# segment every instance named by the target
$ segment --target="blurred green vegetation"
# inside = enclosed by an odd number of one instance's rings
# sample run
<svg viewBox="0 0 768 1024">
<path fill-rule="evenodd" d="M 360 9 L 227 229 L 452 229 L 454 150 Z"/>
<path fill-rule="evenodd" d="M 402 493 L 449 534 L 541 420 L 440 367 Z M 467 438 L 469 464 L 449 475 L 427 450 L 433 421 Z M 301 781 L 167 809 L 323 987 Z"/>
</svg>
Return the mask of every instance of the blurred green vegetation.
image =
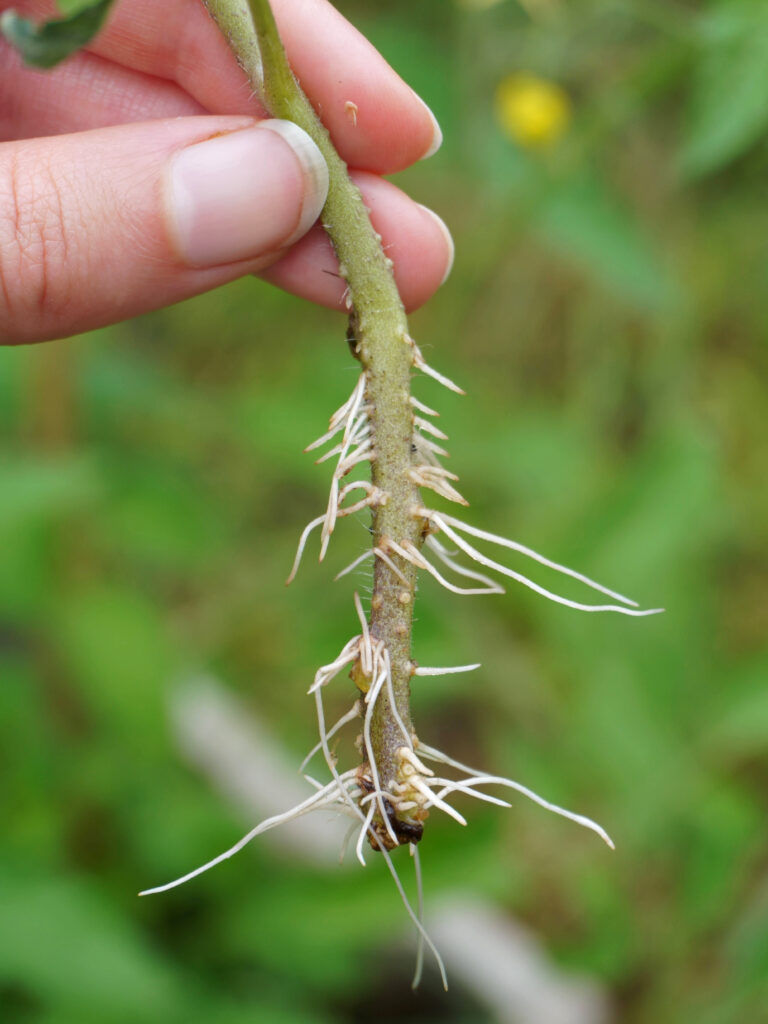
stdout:
<svg viewBox="0 0 768 1024">
<path fill-rule="evenodd" d="M 426 581 L 417 607 L 416 654 L 425 663 L 484 662 L 481 673 L 420 683 L 414 704 L 423 738 L 598 818 L 618 841 L 613 855 L 588 834 L 523 803 L 506 812 L 473 806 L 468 830 L 436 821 L 422 845 L 429 901 L 456 890 L 482 893 L 534 928 L 559 962 L 603 981 L 623 1022 L 718 1024 L 765 1020 L 768 1003 L 768 548 L 767 337 L 768 327 L 768 15 L 762 0 L 532 0 L 491 4 L 351 0 L 339 5 L 433 106 L 447 136 L 442 154 L 402 176 L 402 186 L 443 214 L 457 238 L 457 262 L 450 282 L 414 320 L 414 332 L 431 361 L 467 386 L 464 400 L 419 382 L 418 395 L 440 407 L 474 522 L 514 537 L 668 612 L 650 621 L 579 615 L 512 588 L 506 597 L 462 602 Z M 313 740 L 313 710 L 304 696 L 311 675 L 351 631 L 350 585 L 328 581 L 364 544 L 364 520 L 341 529 L 325 567 L 308 560 L 293 588 L 282 587 L 299 530 L 324 502 L 327 475 L 300 452 L 347 393 L 354 374 L 341 319 L 248 280 L 155 316 L 59 344 L 4 351 L 0 359 L 0 659 L 0 809 L 0 1017 L 9 1024 L 101 1024 L 191 1022 L 286 1024 L 374 1021 L 402 1020 L 481 1020 L 459 1003 L 404 998 L 408 975 L 391 956 L 407 924 L 384 869 L 320 871 L 290 860 L 260 840 L 235 860 L 168 896 L 139 901 L 135 891 L 181 873 L 230 845 L 245 823 L 177 753 L 168 725 L 167 694 L 180 678 L 202 668 L 217 675 L 300 756 Z M 524 151 L 503 134 L 495 119 L 493 93 L 502 77 L 518 71 L 559 84 L 571 98 L 571 124 L 552 146 Z"/>
</svg>

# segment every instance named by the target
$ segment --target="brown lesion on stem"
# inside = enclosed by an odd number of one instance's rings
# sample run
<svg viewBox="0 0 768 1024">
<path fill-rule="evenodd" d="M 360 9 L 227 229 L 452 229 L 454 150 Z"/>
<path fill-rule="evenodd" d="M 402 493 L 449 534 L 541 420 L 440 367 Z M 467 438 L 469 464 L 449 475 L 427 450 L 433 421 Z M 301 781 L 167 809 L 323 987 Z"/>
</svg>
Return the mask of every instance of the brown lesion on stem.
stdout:
<svg viewBox="0 0 768 1024">
<path fill-rule="evenodd" d="M 381 788 L 388 793 L 402 781 L 402 760 L 397 754 L 406 741 L 400 722 L 412 737 L 414 732 L 410 709 L 412 626 L 417 574 L 416 566 L 389 548 L 388 538 L 396 538 L 400 547 L 405 540 L 421 547 L 426 522 L 413 511 L 420 506 L 419 492 L 410 477 L 413 447 L 413 409 L 410 399 L 410 384 L 413 362 L 411 349 L 397 333 L 393 344 L 379 345 L 375 336 L 366 338 L 358 317 L 352 315 L 347 336 L 351 349 L 366 369 L 367 383 L 366 400 L 373 429 L 373 444 L 376 457 L 372 464 L 372 482 L 387 495 L 387 503 L 374 508 L 372 520 L 373 545 L 388 555 L 396 570 L 384 559 L 375 559 L 370 625 L 372 638 L 383 643 L 390 660 L 393 695 L 397 714 L 392 710 L 389 688 L 382 688 L 372 713 L 371 741 Z M 401 811 L 394 807 L 388 824 L 401 843 L 416 842 L 422 837 L 424 812 Z M 381 842 L 389 848 L 393 845 L 390 832 L 378 811 L 373 818 L 372 829 Z"/>
</svg>

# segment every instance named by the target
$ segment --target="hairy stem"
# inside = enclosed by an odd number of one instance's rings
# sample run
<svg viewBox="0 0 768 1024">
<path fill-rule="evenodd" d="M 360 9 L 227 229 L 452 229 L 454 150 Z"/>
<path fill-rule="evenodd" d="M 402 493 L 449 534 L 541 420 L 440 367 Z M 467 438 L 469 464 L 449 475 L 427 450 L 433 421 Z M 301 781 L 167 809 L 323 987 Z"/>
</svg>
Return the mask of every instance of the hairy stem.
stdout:
<svg viewBox="0 0 768 1024">
<path fill-rule="evenodd" d="M 252 85 L 272 115 L 295 122 L 311 136 L 321 150 L 329 169 L 329 192 L 321 219 L 334 247 L 348 290 L 351 347 L 366 371 L 366 394 L 373 444 L 372 481 L 385 498 L 373 508 L 373 544 L 395 565 L 395 572 L 384 558 L 375 558 L 370 627 L 372 637 L 382 642 L 389 655 L 396 714 L 391 707 L 388 689 L 382 691 L 375 704 L 371 726 L 371 743 L 382 790 L 388 790 L 400 779 L 401 762 L 397 752 L 405 743 L 398 716 L 410 734 L 413 730 L 410 716 L 411 638 L 416 567 L 388 548 L 389 540 L 421 546 L 426 522 L 415 511 L 420 505 L 418 489 L 408 476 L 412 466 L 413 412 L 410 400 L 410 382 L 414 359 L 405 313 L 392 273 L 391 261 L 386 257 L 361 196 L 329 136 L 290 69 L 268 0 L 203 0 L 207 8 L 220 27 Z M 412 842 L 421 837 L 421 821 L 394 809 L 389 824 L 400 842 Z M 381 842 L 392 847 L 390 831 L 377 814 L 372 825 Z M 367 688 L 358 673 L 358 685 Z"/>
</svg>

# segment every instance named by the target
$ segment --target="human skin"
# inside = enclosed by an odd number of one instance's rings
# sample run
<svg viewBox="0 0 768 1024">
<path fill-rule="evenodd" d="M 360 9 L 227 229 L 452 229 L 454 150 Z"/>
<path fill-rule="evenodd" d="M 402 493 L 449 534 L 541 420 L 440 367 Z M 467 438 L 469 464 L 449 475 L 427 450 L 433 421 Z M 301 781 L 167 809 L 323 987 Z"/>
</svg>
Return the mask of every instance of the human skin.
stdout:
<svg viewBox="0 0 768 1024">
<path fill-rule="evenodd" d="M 335 275 L 336 261 L 322 228 L 311 224 L 324 198 L 316 184 L 319 158 L 291 134 L 256 126 L 267 117 L 199 0 L 119 0 L 104 29 L 88 49 L 47 73 L 22 67 L 8 43 L 0 45 L 0 341 L 13 344 L 68 336 L 168 305 L 253 272 L 279 286 L 325 306 L 343 309 L 343 282 Z M 275 0 L 274 9 L 292 65 L 357 181 L 389 255 L 406 308 L 417 308 L 435 291 L 450 270 L 453 245 L 442 221 L 383 178 L 431 154 L 440 143 L 439 130 L 428 108 L 364 38 L 326 0 Z M 34 18 L 56 15 L 51 3 L 0 0 L 0 11 L 11 6 Z M 180 226 L 179 193 L 194 215 Z M 184 189 L 175 188 L 184 168 Z"/>
</svg>

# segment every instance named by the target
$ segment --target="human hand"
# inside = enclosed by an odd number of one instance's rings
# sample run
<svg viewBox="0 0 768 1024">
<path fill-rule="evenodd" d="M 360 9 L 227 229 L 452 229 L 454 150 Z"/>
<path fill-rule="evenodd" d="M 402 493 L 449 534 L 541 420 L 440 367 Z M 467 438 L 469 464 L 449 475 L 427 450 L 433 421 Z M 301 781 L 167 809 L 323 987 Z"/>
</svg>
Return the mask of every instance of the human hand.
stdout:
<svg viewBox="0 0 768 1024">
<path fill-rule="evenodd" d="M 322 305 L 343 309 L 344 285 L 328 240 L 316 220 L 325 197 L 326 166 L 309 137 L 288 122 L 268 121 L 217 29 L 198 0 L 121 0 L 93 45 L 50 72 L 24 69 L 8 44 L 0 40 L 0 320 L 0 343 L 22 343 L 67 336 L 166 306 L 252 272 Z M 382 235 L 406 308 L 419 307 L 443 281 L 453 260 L 451 238 L 440 219 L 379 176 L 398 171 L 436 150 L 441 133 L 428 109 L 373 48 L 326 0 L 274 0 L 275 13 L 292 65 L 362 191 L 377 231 Z M 53 4 L 44 0 L 0 0 L 0 12 L 10 6 L 38 19 L 55 15 Z"/>
</svg>

